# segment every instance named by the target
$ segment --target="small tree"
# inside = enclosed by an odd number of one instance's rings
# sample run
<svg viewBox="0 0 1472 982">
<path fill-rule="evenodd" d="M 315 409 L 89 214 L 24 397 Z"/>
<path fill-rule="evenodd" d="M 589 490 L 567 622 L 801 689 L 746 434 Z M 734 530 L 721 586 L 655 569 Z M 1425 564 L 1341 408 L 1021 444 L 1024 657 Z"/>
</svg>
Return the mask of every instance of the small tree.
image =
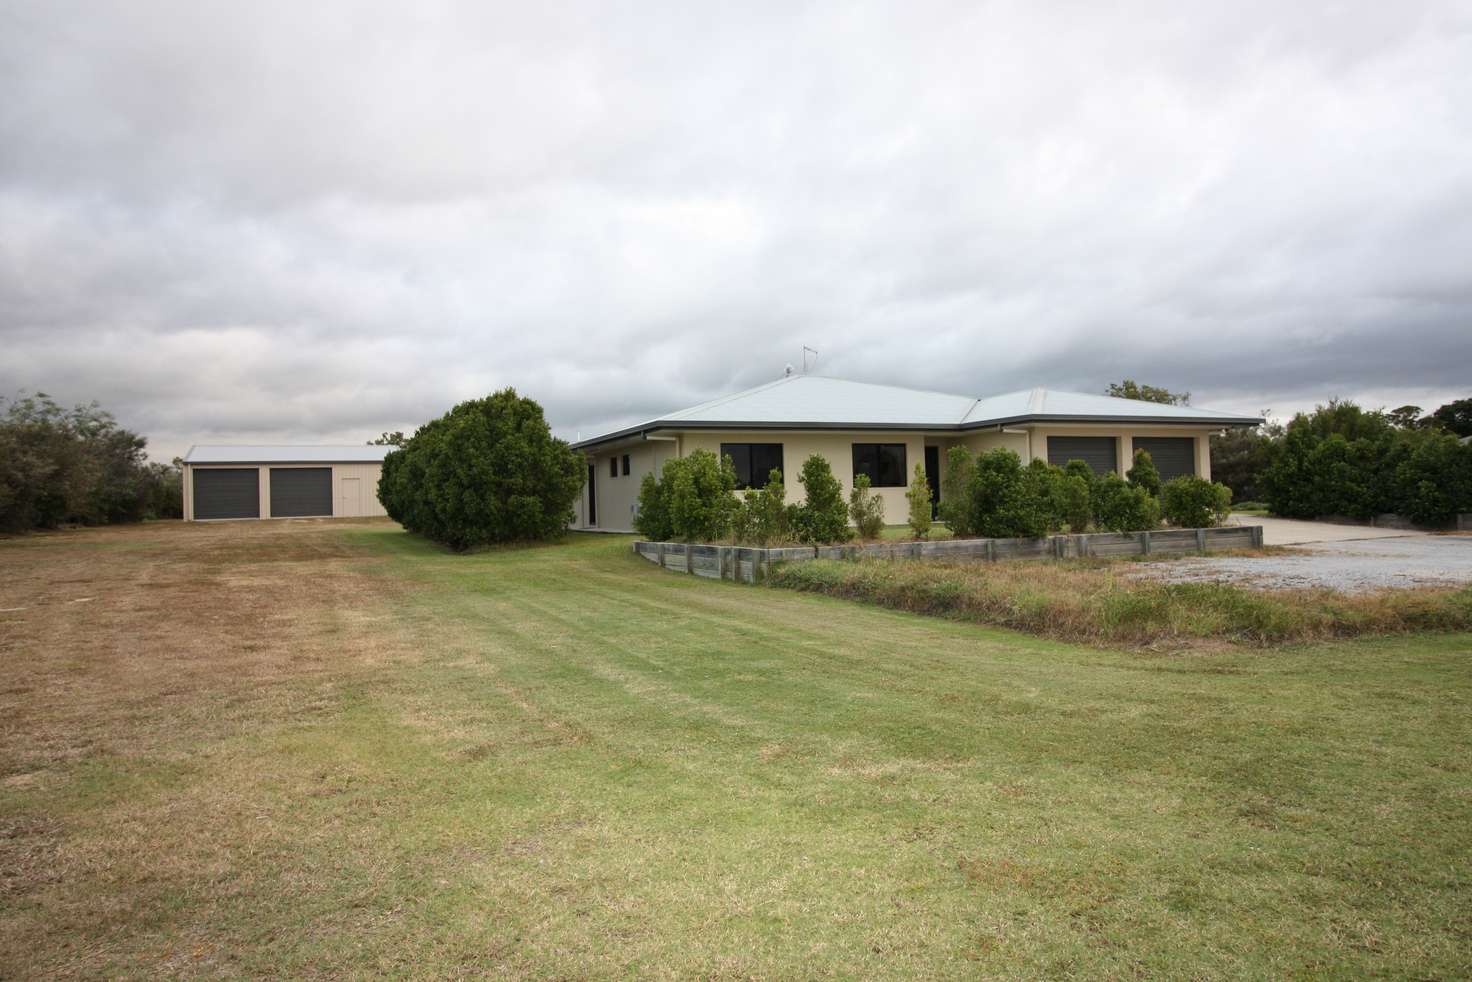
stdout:
<svg viewBox="0 0 1472 982">
<path fill-rule="evenodd" d="M 635 529 L 650 541 L 664 541 L 670 539 L 673 533 L 670 521 L 669 506 L 666 493 L 668 485 L 658 479 L 651 471 L 643 476 L 639 490 L 637 511 L 634 521 Z"/>
<path fill-rule="evenodd" d="M 790 533 L 788 526 L 788 510 L 785 505 L 785 485 L 782 473 L 778 468 L 770 471 L 768 485 L 759 489 L 751 489 L 745 492 L 740 523 L 743 532 L 735 537 L 740 541 L 749 541 L 764 548 L 771 541 L 785 539 Z"/>
<path fill-rule="evenodd" d="M 1096 524 L 1105 530 L 1119 532 L 1153 530 L 1159 523 L 1160 509 L 1157 500 L 1140 488 L 1130 485 L 1116 474 L 1110 473 L 1100 477 L 1096 485 L 1094 497 L 1094 516 Z"/>
<path fill-rule="evenodd" d="M 1047 533 L 1049 525 L 1049 507 L 1040 497 L 1038 481 L 1025 477 L 1019 456 L 1011 449 L 999 448 L 984 453 L 977 458 L 976 471 L 971 483 L 970 504 L 970 525 L 975 532 L 986 537 L 1038 537 Z"/>
<path fill-rule="evenodd" d="M 912 480 L 906 494 L 908 505 L 908 523 L 914 536 L 922 540 L 927 538 L 932 524 L 932 499 L 933 493 L 922 464 L 917 463 L 914 469 Z"/>
<path fill-rule="evenodd" d="M 852 537 L 847 522 L 847 509 L 844 502 L 840 484 L 834 476 L 827 460 L 819 454 L 813 454 L 803 462 L 799 479 L 805 491 L 806 499 L 797 510 L 795 517 L 797 535 L 801 541 L 812 543 L 845 542 Z"/>
<path fill-rule="evenodd" d="M 941 485 L 941 496 L 938 509 L 940 518 L 949 528 L 953 535 L 959 538 L 969 537 L 975 534 L 970 515 L 970 490 L 976 467 L 975 457 L 964 445 L 948 449 Z"/>
<path fill-rule="evenodd" d="M 1061 517 L 1067 524 L 1071 532 L 1078 534 L 1085 533 L 1092 519 L 1090 483 L 1080 476 L 1072 473 L 1064 473 L 1059 484 L 1059 500 Z"/>
<path fill-rule="evenodd" d="M 1133 457 L 1133 466 L 1127 471 L 1126 476 L 1128 483 L 1135 487 L 1141 488 L 1153 497 L 1159 497 L 1161 489 L 1161 480 L 1158 470 L 1154 465 L 1150 454 L 1145 449 L 1135 449 Z"/>
<path fill-rule="evenodd" d="M 867 475 L 861 474 L 855 477 L 849 500 L 849 515 L 861 538 L 866 540 L 875 539 L 881 535 L 884 524 L 884 502 L 878 493 L 871 491 L 871 481 Z"/>
<path fill-rule="evenodd" d="M 725 536 L 730 529 L 735 509 L 740 505 L 732 493 L 736 483 L 734 465 L 730 457 L 719 458 L 710 450 L 695 450 L 685 457 L 668 460 L 665 466 L 670 524 L 674 537 L 685 542 L 708 542 Z M 677 459 L 680 465 L 671 468 Z"/>
<path fill-rule="evenodd" d="M 1064 476 L 1063 470 L 1041 458 L 1035 458 L 1024 468 L 1023 477 L 1025 498 L 1035 510 L 1036 508 L 1048 534 L 1058 530 L 1064 525 L 1061 484 Z"/>
<path fill-rule="evenodd" d="M 1181 528 L 1201 528 L 1221 525 L 1230 513 L 1231 491 L 1225 485 L 1211 482 L 1197 476 L 1182 476 L 1165 483 L 1160 500 L 1164 516 L 1172 524 Z"/>
</svg>

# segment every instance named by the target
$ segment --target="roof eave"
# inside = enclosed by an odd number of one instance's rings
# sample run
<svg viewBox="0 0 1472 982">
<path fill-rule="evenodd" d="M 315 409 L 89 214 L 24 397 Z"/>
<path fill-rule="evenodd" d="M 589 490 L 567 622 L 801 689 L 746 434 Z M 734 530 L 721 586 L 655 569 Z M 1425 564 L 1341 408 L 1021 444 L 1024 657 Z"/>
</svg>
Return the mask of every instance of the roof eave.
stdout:
<svg viewBox="0 0 1472 982">
<path fill-rule="evenodd" d="M 1047 414 L 1024 414 L 1017 416 L 959 423 L 928 423 L 906 422 L 896 423 L 841 421 L 827 422 L 799 421 L 713 421 L 665 420 L 648 423 L 570 444 L 573 450 L 585 450 L 637 436 L 645 436 L 661 430 L 822 430 L 960 432 L 1023 423 L 1089 423 L 1124 425 L 1133 424 L 1212 427 L 1258 426 L 1265 420 L 1249 417 L 1153 417 Z"/>
</svg>

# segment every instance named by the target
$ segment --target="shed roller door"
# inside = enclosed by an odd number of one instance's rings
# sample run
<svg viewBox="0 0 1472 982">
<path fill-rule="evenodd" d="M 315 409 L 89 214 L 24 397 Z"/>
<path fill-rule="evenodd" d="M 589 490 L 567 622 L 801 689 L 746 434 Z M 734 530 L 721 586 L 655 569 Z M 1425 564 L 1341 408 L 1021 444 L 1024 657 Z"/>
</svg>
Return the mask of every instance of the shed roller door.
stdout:
<svg viewBox="0 0 1472 982">
<path fill-rule="evenodd" d="M 1168 481 L 1179 476 L 1195 476 L 1195 438 L 1148 438 L 1138 437 L 1133 440 L 1133 445 L 1136 450 L 1144 449 L 1148 452 L 1163 481 Z"/>
<path fill-rule="evenodd" d="M 260 518 L 259 488 L 259 473 L 257 468 L 234 468 L 216 469 L 195 469 L 193 477 L 194 519 Z"/>
<path fill-rule="evenodd" d="M 332 468 L 271 468 L 270 473 L 270 513 L 273 518 L 288 517 L 329 517 L 333 515 Z"/>
<path fill-rule="evenodd" d="M 1071 460 L 1082 460 L 1089 464 L 1096 474 L 1117 473 L 1117 440 L 1113 437 L 1069 437 L 1049 436 L 1047 440 L 1047 453 L 1049 463 L 1063 468 Z"/>
</svg>

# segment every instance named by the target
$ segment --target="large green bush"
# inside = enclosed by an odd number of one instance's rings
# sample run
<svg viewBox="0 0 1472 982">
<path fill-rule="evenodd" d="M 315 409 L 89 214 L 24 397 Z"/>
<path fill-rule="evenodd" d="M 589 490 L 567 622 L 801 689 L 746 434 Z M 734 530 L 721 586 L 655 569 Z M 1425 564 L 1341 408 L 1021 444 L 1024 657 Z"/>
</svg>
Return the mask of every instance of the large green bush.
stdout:
<svg viewBox="0 0 1472 982">
<path fill-rule="evenodd" d="M 938 509 L 939 518 L 947 525 L 954 537 L 965 538 L 973 536 L 975 531 L 971 525 L 970 508 L 970 490 L 976 464 L 974 455 L 965 446 L 956 446 L 948 449 L 941 482 L 941 493 Z"/>
<path fill-rule="evenodd" d="M 1042 483 L 1036 478 L 1029 476 L 1018 455 L 1010 449 L 998 448 L 979 455 L 971 484 L 969 522 L 975 533 L 983 537 L 1037 537 L 1047 534 L 1051 521 L 1051 507 L 1041 493 Z"/>
<path fill-rule="evenodd" d="M 852 535 L 848 525 L 848 515 L 840 484 L 834 476 L 826 458 L 814 453 L 804 461 L 798 478 L 804 488 L 806 498 L 793 515 L 795 531 L 800 541 L 817 544 L 849 541 Z"/>
<path fill-rule="evenodd" d="M 1153 529 L 1159 525 L 1160 507 L 1156 499 L 1142 489 L 1131 485 L 1114 473 L 1108 473 L 1099 477 L 1095 485 L 1093 500 L 1094 519 L 1097 526 L 1105 530 L 1117 532 L 1142 531 Z"/>
<path fill-rule="evenodd" d="M 508 388 L 486 398 L 460 403 L 444 416 L 420 428 L 401 448 L 387 455 L 379 484 L 379 497 L 389 515 L 411 530 L 459 551 L 486 544 L 550 539 L 561 535 L 573 517 L 572 506 L 584 483 L 584 460 L 564 442 L 552 436 L 540 405 Z"/>
<path fill-rule="evenodd" d="M 1162 489 L 1161 504 L 1164 517 L 1172 524 L 1181 528 L 1202 528 L 1219 526 L 1225 521 L 1230 511 L 1232 497 L 1230 488 L 1222 484 L 1211 482 L 1196 476 L 1180 476 L 1166 483 Z"/>
</svg>

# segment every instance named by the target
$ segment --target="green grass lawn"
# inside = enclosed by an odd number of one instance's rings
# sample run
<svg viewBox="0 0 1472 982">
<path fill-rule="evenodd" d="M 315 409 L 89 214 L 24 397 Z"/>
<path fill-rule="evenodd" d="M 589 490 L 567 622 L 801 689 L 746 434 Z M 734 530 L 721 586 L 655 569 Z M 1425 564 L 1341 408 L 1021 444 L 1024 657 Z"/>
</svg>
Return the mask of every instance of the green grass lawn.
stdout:
<svg viewBox="0 0 1472 982">
<path fill-rule="evenodd" d="M 155 643 L 103 599 L 59 609 L 89 625 L 78 640 L 64 622 L 1 621 L 0 648 L 28 691 L 8 694 L 0 807 L 0 976 L 86 974 L 851 976 L 1458 977 L 1472 969 L 1472 636 L 1450 635 L 1182 655 L 1111 652 L 797 593 L 672 575 L 630 555 L 626 537 L 576 536 L 561 546 L 451 556 L 391 526 L 320 526 L 287 545 L 253 543 L 248 529 L 180 573 L 126 565 L 168 555 L 170 528 L 140 529 L 138 550 L 109 550 L 106 574 L 135 582 L 266 583 L 275 567 L 292 573 L 290 593 L 233 621 L 197 603 L 186 614 L 239 645 L 196 642 L 180 613 Z M 50 559 L 85 558 L 86 533 L 0 555 L 34 579 Z M 58 598 L 86 589 L 66 574 L 46 581 Z M 121 671 L 129 683 L 110 695 L 98 688 Z"/>
</svg>

